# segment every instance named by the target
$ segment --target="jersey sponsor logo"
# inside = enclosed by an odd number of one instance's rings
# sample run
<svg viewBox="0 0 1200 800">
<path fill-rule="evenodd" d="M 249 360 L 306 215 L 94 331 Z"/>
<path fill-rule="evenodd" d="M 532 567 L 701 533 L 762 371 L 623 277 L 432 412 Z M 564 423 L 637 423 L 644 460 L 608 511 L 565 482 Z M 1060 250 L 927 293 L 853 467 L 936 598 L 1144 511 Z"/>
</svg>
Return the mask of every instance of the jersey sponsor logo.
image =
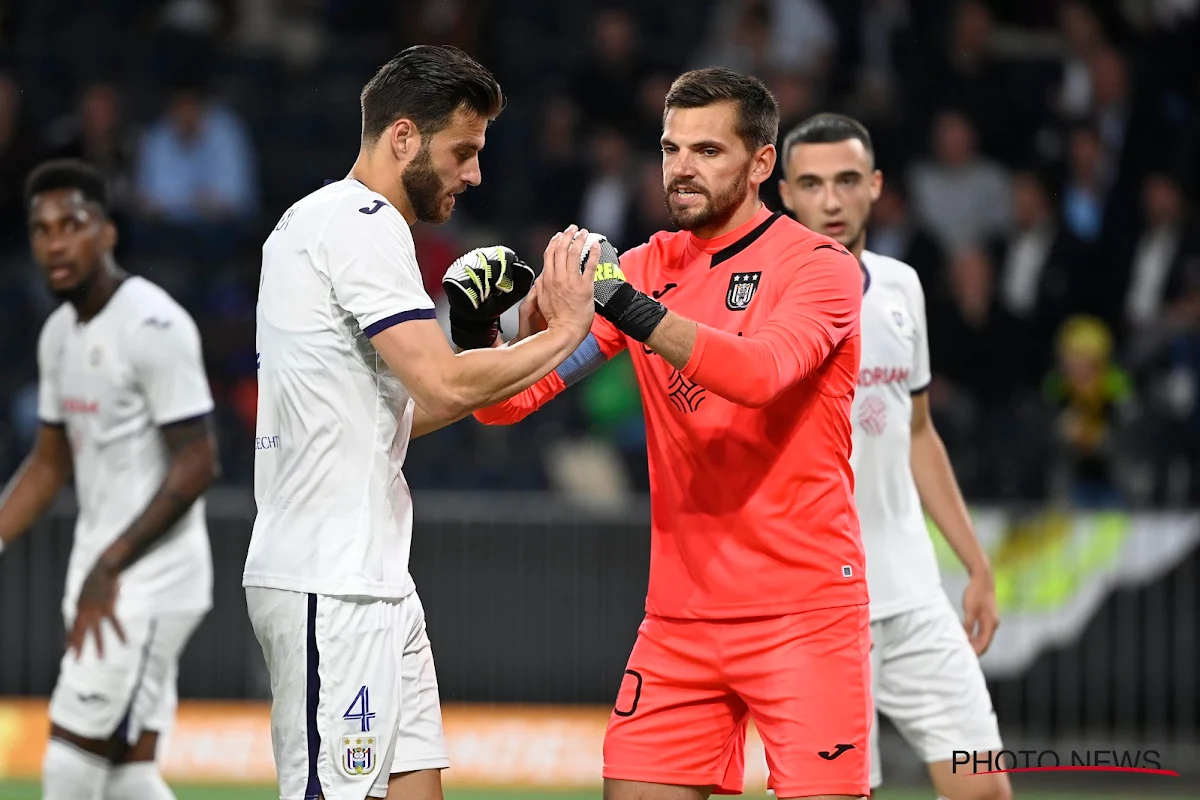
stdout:
<svg viewBox="0 0 1200 800">
<path fill-rule="evenodd" d="M 695 412 L 707 396 L 706 390 L 683 376 L 678 370 L 674 370 L 668 386 L 668 396 L 674 406 L 682 413 Z"/>
<path fill-rule="evenodd" d="M 858 386 L 868 387 L 908 381 L 909 375 L 909 369 L 905 367 L 873 367 L 860 370 Z"/>
<path fill-rule="evenodd" d="M 857 415 L 857 421 L 860 429 L 871 436 L 881 436 L 887 428 L 887 408 L 885 402 L 877 396 L 869 395 L 864 398 Z"/>
<path fill-rule="evenodd" d="M 729 310 L 736 311 L 746 310 L 758 288 L 762 272 L 749 272 L 747 273 L 734 273 L 731 277 L 726 298 L 726 306 Z"/>
<path fill-rule="evenodd" d="M 369 775 L 374 772 L 376 766 L 377 740 L 374 736 L 342 737 L 342 767 L 347 774 L 353 776 L 362 776 Z"/>
<path fill-rule="evenodd" d="M 99 410 L 99 405 L 97 401 L 78 398 L 64 398 L 61 402 L 61 409 L 64 414 L 96 414 Z"/>
<path fill-rule="evenodd" d="M 276 434 L 275 436 L 255 437 L 255 451 L 279 449 L 280 445 L 280 437 Z"/>
<path fill-rule="evenodd" d="M 379 211 L 385 204 L 383 201 L 377 199 L 373 201 L 372 206 L 358 209 L 361 214 L 372 215 Z"/>
</svg>

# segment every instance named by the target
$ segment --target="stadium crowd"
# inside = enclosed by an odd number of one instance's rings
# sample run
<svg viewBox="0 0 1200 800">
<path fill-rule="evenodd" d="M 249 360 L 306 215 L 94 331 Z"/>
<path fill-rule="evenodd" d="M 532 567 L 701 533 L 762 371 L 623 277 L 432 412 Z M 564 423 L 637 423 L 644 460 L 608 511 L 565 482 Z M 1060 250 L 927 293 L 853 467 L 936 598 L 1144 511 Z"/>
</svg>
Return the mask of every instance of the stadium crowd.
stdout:
<svg viewBox="0 0 1200 800">
<path fill-rule="evenodd" d="M 934 379 L 930 402 L 966 495 L 973 501 L 1061 502 L 1083 507 L 1195 503 L 1200 495 L 1200 229 L 1192 212 L 1200 191 L 1200 0 L 641 0 L 630 2 L 527 0 L 372 3 L 368 0 L 99 0 L 9 3 L 0 28 L 0 474 L 8 475 L 28 450 L 37 428 L 35 341 L 53 302 L 28 254 L 22 194 L 23 176 L 41 159 L 62 154 L 87 158 L 109 177 L 121 232 L 120 261 L 172 292 L 200 324 L 218 412 L 224 481 L 248 486 L 252 472 L 255 402 L 254 310 L 261 243 L 288 205 L 345 171 L 358 147 L 358 87 L 394 52 L 417 41 L 457 44 L 494 70 L 509 104 L 487 135 L 483 185 L 462 195 L 452 223 L 413 229 L 429 293 L 443 306 L 441 275 L 455 257 L 473 246 L 502 242 L 535 261 L 552 233 L 573 222 L 606 234 L 624 250 L 669 226 L 663 204 L 658 140 L 663 95 L 678 71 L 719 64 L 764 77 L 782 106 L 781 134 L 813 112 L 832 109 L 856 116 L 871 128 L 886 187 L 874 215 L 867 246 L 915 266 L 927 292 Z M 647 489 L 642 411 L 628 359 L 622 357 L 517 427 L 488 428 L 469 420 L 413 442 L 406 478 L 413 487 L 638 493 Z M 767 204 L 781 207 L 773 184 Z"/>
</svg>

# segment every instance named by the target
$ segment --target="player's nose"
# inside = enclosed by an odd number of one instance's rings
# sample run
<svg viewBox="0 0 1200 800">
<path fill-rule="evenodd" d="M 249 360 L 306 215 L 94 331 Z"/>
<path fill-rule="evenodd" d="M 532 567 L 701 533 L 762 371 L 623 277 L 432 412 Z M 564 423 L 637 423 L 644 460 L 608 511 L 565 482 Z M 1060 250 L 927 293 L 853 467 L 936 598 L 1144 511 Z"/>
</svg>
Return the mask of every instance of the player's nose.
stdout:
<svg viewBox="0 0 1200 800">
<path fill-rule="evenodd" d="M 477 160 L 472 160 L 460 177 L 461 181 L 471 186 L 479 186 L 482 179 L 481 168 Z"/>
</svg>

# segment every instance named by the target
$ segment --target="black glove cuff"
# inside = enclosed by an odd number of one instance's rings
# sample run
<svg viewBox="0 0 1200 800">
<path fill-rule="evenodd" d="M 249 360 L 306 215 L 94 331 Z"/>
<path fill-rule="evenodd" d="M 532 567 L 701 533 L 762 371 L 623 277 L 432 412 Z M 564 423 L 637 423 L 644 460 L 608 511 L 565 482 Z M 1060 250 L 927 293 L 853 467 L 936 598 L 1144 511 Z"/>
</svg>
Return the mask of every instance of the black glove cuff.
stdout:
<svg viewBox="0 0 1200 800">
<path fill-rule="evenodd" d="M 598 306 L 598 313 L 617 327 L 621 331 L 637 341 L 645 343 L 667 313 L 667 308 L 657 301 L 637 290 L 627 283 L 623 283 L 605 306 Z"/>
<path fill-rule="evenodd" d="M 493 346 L 500 331 L 500 322 L 498 318 L 484 321 L 474 321 L 464 320 L 451 312 L 450 319 L 451 338 L 455 345 L 464 350 L 489 348 Z"/>
</svg>

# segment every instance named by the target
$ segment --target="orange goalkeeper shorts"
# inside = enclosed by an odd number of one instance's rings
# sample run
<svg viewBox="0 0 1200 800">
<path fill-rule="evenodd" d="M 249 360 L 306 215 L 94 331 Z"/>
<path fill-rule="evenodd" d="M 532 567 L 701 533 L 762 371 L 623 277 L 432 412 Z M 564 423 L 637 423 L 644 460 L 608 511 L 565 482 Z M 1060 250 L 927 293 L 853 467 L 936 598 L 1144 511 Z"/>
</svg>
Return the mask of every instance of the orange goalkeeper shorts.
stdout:
<svg viewBox="0 0 1200 800">
<path fill-rule="evenodd" d="M 743 791 L 745 742 L 748 719 L 752 716 L 765 748 L 770 777 L 768 785 L 780 799 L 821 795 L 869 795 L 869 734 L 873 716 L 870 682 L 870 634 L 867 604 L 749 620 L 676 620 L 647 615 L 641 625 L 610 719 L 604 743 L 604 778 L 685 786 L 713 786 L 715 794 L 737 794 Z"/>
</svg>

